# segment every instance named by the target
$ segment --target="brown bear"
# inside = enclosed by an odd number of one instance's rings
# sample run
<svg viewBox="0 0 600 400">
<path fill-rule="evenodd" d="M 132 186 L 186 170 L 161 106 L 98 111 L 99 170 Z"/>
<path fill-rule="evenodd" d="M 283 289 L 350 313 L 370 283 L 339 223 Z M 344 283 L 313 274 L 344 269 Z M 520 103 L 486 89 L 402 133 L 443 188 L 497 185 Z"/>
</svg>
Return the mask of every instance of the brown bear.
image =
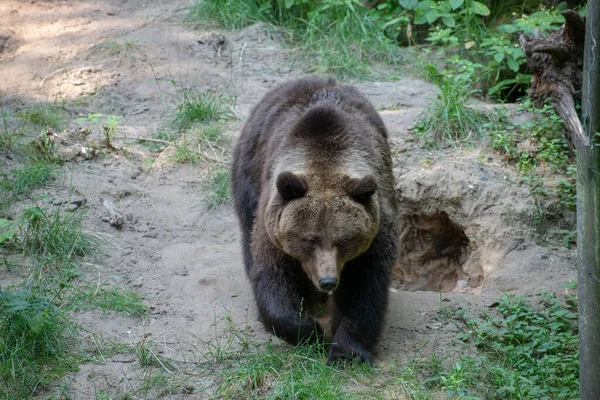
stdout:
<svg viewBox="0 0 600 400">
<path fill-rule="evenodd" d="M 373 347 L 379 337 L 386 308 L 391 274 L 397 252 L 397 208 L 391 157 L 384 123 L 368 100 L 355 88 L 339 84 L 333 79 L 307 79 L 293 80 L 269 92 L 252 111 L 235 146 L 231 174 L 231 183 L 234 205 L 241 227 L 245 268 L 251 282 L 261 320 L 267 329 L 290 343 L 321 340 L 324 330 L 316 321 L 318 310 L 325 310 L 331 324 L 328 364 L 356 360 L 371 363 Z"/>
</svg>

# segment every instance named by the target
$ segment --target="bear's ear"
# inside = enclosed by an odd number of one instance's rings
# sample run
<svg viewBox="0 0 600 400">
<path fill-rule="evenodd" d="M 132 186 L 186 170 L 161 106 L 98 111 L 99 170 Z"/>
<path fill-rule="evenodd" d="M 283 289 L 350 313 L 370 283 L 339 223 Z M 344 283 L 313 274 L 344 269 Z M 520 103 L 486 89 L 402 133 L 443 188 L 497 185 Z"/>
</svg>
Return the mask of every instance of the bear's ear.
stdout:
<svg viewBox="0 0 600 400">
<path fill-rule="evenodd" d="M 289 171 L 286 171 L 279 174 L 276 181 L 276 186 L 279 193 L 285 201 L 289 201 L 295 199 L 303 197 L 307 191 L 307 187 L 306 183 L 302 177 L 295 174 Z"/>
<path fill-rule="evenodd" d="M 350 180 L 347 186 L 347 192 L 351 198 L 358 202 L 363 204 L 367 202 L 373 195 L 377 189 L 377 185 L 376 178 L 372 175 L 368 175 L 360 179 L 356 178 Z"/>
</svg>

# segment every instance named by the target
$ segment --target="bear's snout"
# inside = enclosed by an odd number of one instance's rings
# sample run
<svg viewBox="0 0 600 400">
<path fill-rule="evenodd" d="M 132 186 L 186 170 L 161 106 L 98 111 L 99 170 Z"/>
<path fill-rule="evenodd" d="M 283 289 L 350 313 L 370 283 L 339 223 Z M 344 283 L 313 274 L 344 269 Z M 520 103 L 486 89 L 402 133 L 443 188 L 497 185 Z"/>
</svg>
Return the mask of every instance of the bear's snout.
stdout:
<svg viewBox="0 0 600 400">
<path fill-rule="evenodd" d="M 319 287 L 322 291 L 329 292 L 330 292 L 336 289 L 338 285 L 338 279 L 334 277 L 326 277 L 328 278 L 323 278 L 319 280 Z"/>
</svg>

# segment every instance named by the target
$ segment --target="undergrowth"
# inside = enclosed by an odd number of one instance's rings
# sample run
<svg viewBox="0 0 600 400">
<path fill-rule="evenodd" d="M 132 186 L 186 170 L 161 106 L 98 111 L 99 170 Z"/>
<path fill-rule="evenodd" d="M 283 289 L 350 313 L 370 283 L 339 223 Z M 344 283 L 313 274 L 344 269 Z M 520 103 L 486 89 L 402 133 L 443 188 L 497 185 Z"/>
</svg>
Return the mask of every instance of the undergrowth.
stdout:
<svg viewBox="0 0 600 400">
<path fill-rule="evenodd" d="M 0 285 L 0 399 L 22 400 L 44 396 L 59 396 L 68 385 L 62 386 L 57 383 L 65 376 L 77 370 L 78 365 L 87 359 L 81 344 L 82 329 L 71 319 L 71 311 L 92 308 L 128 313 L 133 316 L 144 316 L 147 309 L 138 295 L 129 290 L 103 284 L 93 287 L 82 284 L 84 273 L 82 262 L 91 261 L 105 242 L 101 237 L 85 230 L 83 223 L 83 212 L 69 212 L 59 207 L 47 207 L 47 195 L 33 193 L 51 182 L 60 169 L 54 159 L 51 149 L 39 145 L 23 144 L 12 149 L 13 159 L 19 162 L 18 166 L 0 173 L 0 270 L 1 274 Z"/>
<path fill-rule="evenodd" d="M 27 399 L 32 398 L 59 378 L 77 369 L 77 357 L 74 349 L 77 337 L 77 326 L 56 306 L 47 294 L 33 292 L 29 290 L 6 291 L 0 290 L 0 399 Z"/>
<path fill-rule="evenodd" d="M 435 147 L 441 147 L 445 145 L 469 142 L 473 143 L 483 137 L 483 125 L 488 120 L 485 114 L 465 104 L 476 91 L 470 88 L 475 70 L 471 64 L 457 64 L 456 70 L 439 70 L 431 64 L 426 67 L 426 76 L 439 88 L 440 92 L 436 97 L 424 110 L 421 118 L 412 128 L 416 135 L 424 139 L 426 144 Z"/>
<path fill-rule="evenodd" d="M 397 64 L 399 60 L 395 45 L 376 25 L 375 21 L 361 2 L 357 0 L 323 0 L 317 1 L 295 0 L 277 0 L 273 1 L 261 0 L 205 0 L 194 1 L 187 14 L 186 21 L 214 21 L 228 29 L 239 29 L 256 22 L 265 22 L 287 30 L 291 33 L 292 40 L 290 44 L 302 49 L 302 58 L 308 63 L 310 72 L 319 73 L 330 73 L 342 77 L 366 77 L 374 74 L 374 61 L 389 64 Z"/>
<path fill-rule="evenodd" d="M 562 122 L 560 118 L 549 104 L 537 109 L 528 100 L 520 105 L 520 111 L 530 112 L 534 116 L 525 122 L 512 123 L 506 114 L 500 111 L 493 115 L 493 121 L 487 126 L 491 147 L 503 156 L 508 163 L 514 165 L 521 175 L 523 183 L 527 184 L 540 204 L 540 212 L 535 218 L 536 230 L 540 239 L 545 239 L 547 235 L 561 235 L 564 246 L 568 247 L 575 242 L 573 214 L 576 210 L 576 177 L 577 173 L 574 153 L 570 148 L 564 137 Z M 554 222 L 559 222 L 559 232 L 550 232 L 548 228 Z"/>
<path fill-rule="evenodd" d="M 504 296 L 495 306 L 495 311 L 482 313 L 480 318 L 469 317 L 465 311 L 461 310 L 458 315 L 467 328 L 461 335 L 462 339 L 474 344 L 483 356 L 472 364 L 473 371 L 477 371 L 477 378 L 491 386 L 490 398 L 501 399 L 570 399 L 577 398 L 579 393 L 579 370 L 576 298 L 568 298 L 566 302 L 562 302 L 554 295 L 543 291 L 538 297 L 538 304 L 533 304 L 524 297 Z"/>
<path fill-rule="evenodd" d="M 531 299 L 506 295 L 478 316 L 472 316 L 469 310 L 462 308 L 440 312 L 445 323 L 454 323 L 459 329 L 458 339 L 463 340 L 469 350 L 460 354 L 441 355 L 435 351 L 423 358 L 418 349 L 413 358 L 403 362 L 393 361 L 374 367 L 352 364 L 342 368 L 326 367 L 327 345 L 323 343 L 291 347 L 282 343 L 256 342 L 248 330 L 234 325 L 229 314 L 224 317 L 225 326 L 218 328 L 215 324 L 215 337 L 207 343 L 206 349 L 198 364 L 200 371 L 206 371 L 214 380 L 214 396 L 218 398 L 255 398 L 278 399 L 282 398 L 321 399 L 401 398 L 419 400 L 438 398 L 453 399 L 492 399 L 507 400 L 530 399 L 571 399 L 577 397 L 579 381 L 577 321 L 576 298 L 568 298 L 565 303 L 546 291 Z"/>
<path fill-rule="evenodd" d="M 210 170 L 205 184 L 205 188 L 207 192 L 203 200 L 205 206 L 209 211 L 222 205 L 230 202 L 231 196 L 229 189 L 230 181 L 229 174 L 229 170 L 223 166 L 219 165 Z"/>
<path fill-rule="evenodd" d="M 65 126 L 65 122 L 67 118 L 67 112 L 63 106 L 49 103 L 43 103 L 26 109 L 17 113 L 17 117 L 23 120 L 42 127 L 49 127 L 56 130 L 62 130 Z"/>
<path fill-rule="evenodd" d="M 196 123 L 203 124 L 223 122 L 233 116 L 232 108 L 235 102 L 234 98 L 210 89 L 203 92 L 201 92 L 193 88 L 183 89 L 179 97 L 174 114 L 173 120 L 173 124 L 176 129 L 180 131 L 186 130 Z"/>
</svg>

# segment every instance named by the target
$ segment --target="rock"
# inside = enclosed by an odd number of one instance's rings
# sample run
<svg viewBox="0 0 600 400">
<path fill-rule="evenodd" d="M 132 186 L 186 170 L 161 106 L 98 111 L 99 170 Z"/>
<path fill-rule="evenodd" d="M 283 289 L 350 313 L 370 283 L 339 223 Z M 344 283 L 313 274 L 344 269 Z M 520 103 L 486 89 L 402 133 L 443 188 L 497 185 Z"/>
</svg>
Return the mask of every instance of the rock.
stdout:
<svg viewBox="0 0 600 400">
<path fill-rule="evenodd" d="M 74 206 L 79 207 L 85 204 L 86 204 L 87 200 L 86 198 L 82 196 L 79 196 L 72 199 L 68 202 L 70 206 L 71 205 L 76 205 Z"/>
</svg>

